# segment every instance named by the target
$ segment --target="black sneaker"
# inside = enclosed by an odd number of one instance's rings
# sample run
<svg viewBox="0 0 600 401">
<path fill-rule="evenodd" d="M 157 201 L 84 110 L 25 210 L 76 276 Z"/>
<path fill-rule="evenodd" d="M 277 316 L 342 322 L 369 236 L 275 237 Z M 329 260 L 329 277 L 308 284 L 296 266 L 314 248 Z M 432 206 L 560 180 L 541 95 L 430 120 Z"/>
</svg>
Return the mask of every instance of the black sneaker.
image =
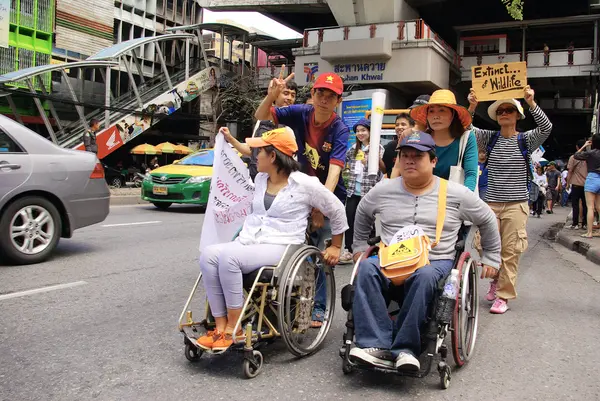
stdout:
<svg viewBox="0 0 600 401">
<path fill-rule="evenodd" d="M 361 349 L 363 348 L 353 347 L 350 352 L 350 358 L 353 362 L 358 363 L 362 363 L 371 365 L 383 368 L 395 369 L 395 359 L 390 351 L 382 349 L 376 348 L 369 348 Z"/>
</svg>

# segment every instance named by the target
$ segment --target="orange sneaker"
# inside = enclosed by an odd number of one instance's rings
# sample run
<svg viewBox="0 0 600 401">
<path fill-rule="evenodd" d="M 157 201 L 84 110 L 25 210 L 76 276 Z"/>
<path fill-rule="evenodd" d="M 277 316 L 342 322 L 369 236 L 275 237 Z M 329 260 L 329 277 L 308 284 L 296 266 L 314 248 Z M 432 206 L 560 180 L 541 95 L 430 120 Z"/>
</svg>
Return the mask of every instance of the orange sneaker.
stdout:
<svg viewBox="0 0 600 401">
<path fill-rule="evenodd" d="M 232 333 L 221 333 L 219 338 L 213 343 L 212 350 L 215 351 L 224 351 L 228 349 L 233 343 L 233 337 Z M 237 336 L 236 335 L 236 340 L 240 341 L 240 338 L 245 338 L 241 330 Z"/>
<path fill-rule="evenodd" d="M 207 332 L 204 336 L 202 336 L 196 340 L 196 342 L 201 348 L 208 349 L 212 349 L 215 342 L 221 337 L 221 333 L 217 330 L 215 329 L 216 330 L 211 330 Z"/>
</svg>

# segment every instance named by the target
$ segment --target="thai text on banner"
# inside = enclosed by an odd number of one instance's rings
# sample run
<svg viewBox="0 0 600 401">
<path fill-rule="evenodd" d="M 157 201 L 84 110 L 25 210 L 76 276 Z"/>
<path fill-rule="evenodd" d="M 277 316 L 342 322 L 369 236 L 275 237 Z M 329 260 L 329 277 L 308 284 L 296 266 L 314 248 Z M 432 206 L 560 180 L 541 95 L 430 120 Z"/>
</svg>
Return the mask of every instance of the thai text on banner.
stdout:
<svg viewBox="0 0 600 401">
<path fill-rule="evenodd" d="M 230 242 L 242 226 L 247 215 L 251 213 L 251 207 L 254 191 L 254 186 L 249 176 L 248 169 L 237 153 L 226 141 L 222 134 L 218 134 L 215 142 L 213 172 L 209 197 L 201 234 L 200 247 L 201 252 L 209 245 L 220 243 Z"/>
</svg>

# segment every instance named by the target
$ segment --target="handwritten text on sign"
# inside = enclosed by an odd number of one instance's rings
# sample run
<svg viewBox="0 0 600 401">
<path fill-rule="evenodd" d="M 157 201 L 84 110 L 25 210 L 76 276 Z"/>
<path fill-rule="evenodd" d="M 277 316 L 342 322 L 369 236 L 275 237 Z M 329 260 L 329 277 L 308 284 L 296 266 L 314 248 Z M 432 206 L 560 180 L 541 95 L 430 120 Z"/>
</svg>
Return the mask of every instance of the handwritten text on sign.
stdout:
<svg viewBox="0 0 600 401">
<path fill-rule="evenodd" d="M 511 98 L 523 98 L 524 89 L 527 84 L 527 68 L 525 62 L 513 62 L 511 63 L 505 63 L 475 66 L 472 67 L 472 86 L 475 91 L 478 101 L 483 101 L 504 99 Z"/>
</svg>

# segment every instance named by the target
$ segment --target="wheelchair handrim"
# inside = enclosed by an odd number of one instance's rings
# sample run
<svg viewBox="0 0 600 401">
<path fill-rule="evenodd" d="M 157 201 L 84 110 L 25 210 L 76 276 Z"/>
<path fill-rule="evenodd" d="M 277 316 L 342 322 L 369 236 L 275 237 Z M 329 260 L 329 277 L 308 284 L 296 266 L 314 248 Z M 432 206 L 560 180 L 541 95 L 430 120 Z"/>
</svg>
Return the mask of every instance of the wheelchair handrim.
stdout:
<svg viewBox="0 0 600 401">
<path fill-rule="evenodd" d="M 289 350 L 293 355 L 301 357 L 314 353 L 320 346 L 328 333 L 333 318 L 335 305 L 335 282 L 331 267 L 325 264 L 320 251 L 318 248 L 311 247 L 300 250 L 294 258 L 295 263 L 291 264 L 287 270 L 283 273 L 280 285 L 284 286 L 279 293 L 279 311 L 278 316 L 281 335 Z M 292 293 L 294 286 L 287 284 L 295 282 L 296 276 L 303 262 L 310 256 L 315 256 L 318 261 L 323 267 L 325 275 L 325 282 L 327 293 L 323 324 L 320 328 L 310 328 L 307 330 L 318 330 L 317 336 L 308 346 L 304 346 L 296 341 L 291 334 L 288 328 L 293 326 L 290 317 L 292 313 L 291 306 Z"/>
<path fill-rule="evenodd" d="M 478 292 L 478 276 L 473 261 L 468 254 L 464 254 L 460 268 L 461 273 L 460 294 L 456 307 L 454 319 L 453 318 L 454 332 L 452 338 L 454 359 L 458 366 L 464 365 L 472 356 L 476 342 L 478 325 L 478 309 L 479 305 Z"/>
</svg>

